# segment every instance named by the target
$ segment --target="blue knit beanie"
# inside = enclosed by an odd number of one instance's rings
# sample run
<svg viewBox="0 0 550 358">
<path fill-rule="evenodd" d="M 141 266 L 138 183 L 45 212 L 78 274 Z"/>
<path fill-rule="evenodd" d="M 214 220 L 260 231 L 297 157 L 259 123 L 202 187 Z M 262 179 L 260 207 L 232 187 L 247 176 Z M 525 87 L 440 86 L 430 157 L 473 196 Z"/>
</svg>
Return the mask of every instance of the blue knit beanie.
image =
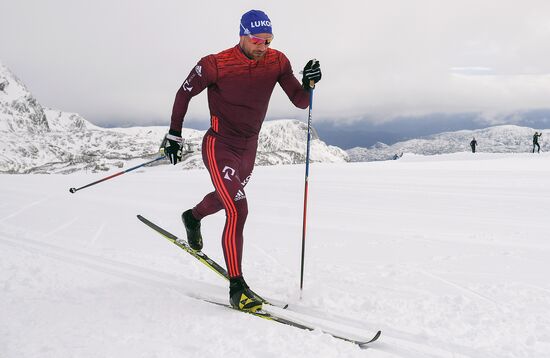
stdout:
<svg viewBox="0 0 550 358">
<path fill-rule="evenodd" d="M 240 25 L 240 36 L 251 34 L 266 33 L 272 34 L 272 29 L 271 22 L 269 18 L 263 11 L 257 10 L 251 10 L 242 15 Z"/>
</svg>

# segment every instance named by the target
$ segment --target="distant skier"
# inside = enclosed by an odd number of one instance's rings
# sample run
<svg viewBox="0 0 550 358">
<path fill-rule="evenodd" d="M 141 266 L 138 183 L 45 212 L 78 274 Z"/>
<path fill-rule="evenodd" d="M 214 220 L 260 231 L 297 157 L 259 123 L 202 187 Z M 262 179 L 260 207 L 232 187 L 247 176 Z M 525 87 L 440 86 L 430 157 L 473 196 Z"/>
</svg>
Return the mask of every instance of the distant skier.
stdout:
<svg viewBox="0 0 550 358">
<path fill-rule="evenodd" d="M 476 150 L 477 142 L 474 136 L 471 142 L 470 141 L 470 146 L 473 154 L 474 152 L 475 154 Z"/>
<path fill-rule="evenodd" d="M 301 84 L 295 77 L 289 61 L 283 53 L 270 47 L 273 38 L 271 21 L 263 11 L 251 10 L 243 15 L 240 22 L 240 39 L 238 45 L 216 54 L 204 56 L 192 70 L 177 92 L 172 112 L 170 129 L 166 137 L 164 151 L 174 165 L 181 160 L 182 137 L 181 131 L 189 103 L 192 98 L 207 88 L 211 122 L 211 126 L 203 138 L 202 149 L 203 160 L 215 189 L 193 208 L 183 212 L 182 217 L 189 244 L 194 250 L 200 251 L 203 247 L 200 221 L 205 217 L 224 209 L 226 217 L 222 238 L 222 246 L 230 282 L 229 296 L 231 305 L 241 310 L 254 311 L 261 309 L 262 301 L 252 293 L 244 279 L 241 267 L 243 244 L 243 230 L 248 212 L 247 197 L 244 189 L 251 176 L 255 160 L 259 134 L 274 87 L 278 83 L 295 106 L 304 109 L 308 107 L 310 94 L 310 81 L 319 82 L 321 78 L 320 63 L 312 59 L 305 65 Z M 200 41 L 210 40 L 201 34 Z"/>
<path fill-rule="evenodd" d="M 537 153 L 540 153 L 540 146 L 538 142 L 540 136 L 542 136 L 542 133 L 535 132 L 535 134 L 533 136 L 533 146 L 532 153 L 536 152 L 535 151 L 535 145 L 537 148 Z"/>
</svg>

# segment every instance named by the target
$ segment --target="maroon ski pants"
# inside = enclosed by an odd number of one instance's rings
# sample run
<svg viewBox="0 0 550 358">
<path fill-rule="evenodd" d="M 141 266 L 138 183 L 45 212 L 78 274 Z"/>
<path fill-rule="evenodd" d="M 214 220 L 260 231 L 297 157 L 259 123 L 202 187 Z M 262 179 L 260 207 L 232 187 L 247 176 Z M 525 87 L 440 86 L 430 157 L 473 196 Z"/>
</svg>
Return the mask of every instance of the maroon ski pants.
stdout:
<svg viewBox="0 0 550 358">
<path fill-rule="evenodd" d="M 215 190 L 204 197 L 202 201 L 193 208 L 193 215 L 199 220 L 206 216 L 216 213 L 221 209 L 225 209 L 226 219 L 222 237 L 222 246 L 228 273 L 230 278 L 242 276 L 241 266 L 243 246 L 243 230 L 248 212 L 247 200 L 244 188 L 250 178 L 254 165 L 257 147 L 257 137 L 246 139 L 228 139 L 219 136 L 210 129 L 203 138 L 202 147 L 203 160 L 209 172 Z"/>
</svg>

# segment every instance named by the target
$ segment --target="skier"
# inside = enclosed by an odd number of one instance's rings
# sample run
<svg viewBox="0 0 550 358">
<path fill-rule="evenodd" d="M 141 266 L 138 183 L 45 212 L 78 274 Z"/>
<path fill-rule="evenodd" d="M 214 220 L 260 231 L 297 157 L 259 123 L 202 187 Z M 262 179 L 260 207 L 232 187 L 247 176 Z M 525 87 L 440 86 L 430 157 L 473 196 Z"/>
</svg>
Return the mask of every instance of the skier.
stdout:
<svg viewBox="0 0 550 358">
<path fill-rule="evenodd" d="M 243 229 L 248 212 L 247 199 L 244 188 L 250 179 L 256 155 L 258 137 L 274 87 L 278 83 L 295 106 L 304 109 L 308 107 L 310 94 L 310 80 L 313 84 L 321 80 L 320 63 L 312 59 L 304 66 L 302 85 L 293 74 L 290 62 L 282 52 L 269 48 L 273 39 L 271 20 L 262 10 L 251 10 L 242 15 L 240 23 L 240 39 L 237 45 L 221 52 L 203 57 L 192 70 L 177 92 L 172 112 L 170 128 L 165 138 L 164 151 L 174 165 L 181 160 L 182 143 L 181 130 L 190 99 L 207 88 L 211 124 L 202 141 L 202 156 L 215 190 L 204 197 L 202 201 L 192 208 L 183 212 L 182 217 L 189 245 L 199 252 L 203 246 L 201 231 L 201 219 L 224 209 L 226 217 L 222 238 L 222 246 L 228 274 L 230 278 L 230 304 L 235 308 L 248 311 L 256 311 L 262 308 L 262 302 L 249 288 L 243 277 L 241 266 L 243 243 Z"/>
<path fill-rule="evenodd" d="M 539 137 L 542 136 L 542 133 L 535 132 L 535 134 L 533 136 L 533 146 L 532 153 L 536 152 L 535 151 L 535 145 L 537 148 L 537 153 L 540 153 L 540 146 L 538 142 Z"/>
<path fill-rule="evenodd" d="M 474 136 L 471 142 L 470 141 L 470 146 L 473 154 L 474 152 L 475 154 L 477 143 L 477 142 Z"/>
</svg>

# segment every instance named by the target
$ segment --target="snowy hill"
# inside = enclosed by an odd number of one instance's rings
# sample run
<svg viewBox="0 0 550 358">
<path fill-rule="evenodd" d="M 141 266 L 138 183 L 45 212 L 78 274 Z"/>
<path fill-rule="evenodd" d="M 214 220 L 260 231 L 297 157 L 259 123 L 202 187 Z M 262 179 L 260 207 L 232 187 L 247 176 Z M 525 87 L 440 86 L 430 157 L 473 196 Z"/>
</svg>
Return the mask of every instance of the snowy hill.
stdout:
<svg viewBox="0 0 550 358">
<path fill-rule="evenodd" d="M 14 75 L 0 61 L 0 131 L 2 134 L 8 131 L 13 132 L 43 133 L 49 130 L 44 110 L 20 80 Z"/>
<path fill-rule="evenodd" d="M 541 130 L 511 125 L 502 125 L 478 130 L 466 130 L 442 133 L 421 138 L 396 143 L 390 146 L 380 143 L 368 148 L 354 148 L 347 151 L 351 161 L 364 161 L 387 160 L 392 159 L 396 154 L 407 153 L 429 155 L 471 151 L 469 144 L 474 136 L 478 144 L 476 151 L 490 153 L 526 153 L 532 151 L 532 137 L 535 131 L 541 132 Z M 542 130 L 543 135 L 539 141 L 542 151 L 550 151 L 550 130 Z"/>
<path fill-rule="evenodd" d="M 80 170 L 101 171 L 123 167 L 129 159 L 149 159 L 158 155 L 159 145 L 168 127 L 119 128 L 107 129 L 95 126 L 77 114 L 43 108 L 22 83 L 4 66 L 0 64 L 0 134 L 2 138 L 0 145 L 0 173 L 69 173 Z M 303 163 L 305 160 L 307 129 L 305 124 L 295 120 L 267 121 L 262 128 L 256 165 L 288 164 Z M 348 158 L 346 153 L 339 148 L 327 145 L 316 136 L 312 142 L 311 161 L 316 162 L 345 162 Z M 185 169 L 203 167 L 200 151 L 202 137 L 205 132 L 184 128 L 182 135 L 195 152 L 187 155 L 181 167 Z"/>
<path fill-rule="evenodd" d="M 266 298 L 289 302 L 288 314 L 319 320 L 322 325 L 365 337 L 380 328 L 383 334 L 367 351 L 316 331 L 309 333 L 196 300 L 197 295 L 227 300 L 229 287 L 223 279 L 138 221 L 135 214 L 143 214 L 178 235 L 184 235 L 179 213 L 199 201 L 213 186 L 204 170 L 184 171 L 169 165 L 144 168 L 71 195 L 67 189 L 102 178 L 104 173 L 76 173 L 69 175 L 0 175 L 0 357 L 13 358 L 179 357 L 400 358 L 544 358 L 550 350 L 549 214 L 550 153 L 528 154 L 459 153 L 429 156 L 406 154 L 399 161 L 311 165 L 304 287 L 300 300 L 299 283 L 303 197 L 303 165 L 258 167 L 246 190 L 249 206 L 242 268 L 251 287 Z M 221 212 L 203 220 L 204 251 L 216 261 L 224 263 L 220 240 L 225 217 Z"/>
</svg>

